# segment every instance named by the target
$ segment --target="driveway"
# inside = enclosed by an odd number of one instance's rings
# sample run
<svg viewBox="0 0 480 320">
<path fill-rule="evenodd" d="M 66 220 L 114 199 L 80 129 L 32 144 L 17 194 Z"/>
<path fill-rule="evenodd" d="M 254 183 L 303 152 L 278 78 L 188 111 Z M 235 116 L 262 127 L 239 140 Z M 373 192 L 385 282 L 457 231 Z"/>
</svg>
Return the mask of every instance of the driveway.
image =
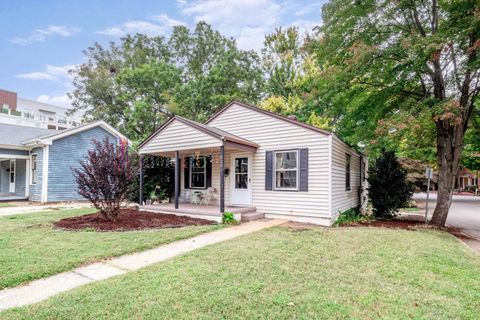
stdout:
<svg viewBox="0 0 480 320">
<path fill-rule="evenodd" d="M 453 200 L 447 220 L 447 224 L 451 226 L 463 229 L 464 232 L 480 241 L 480 196 L 453 195 Z M 426 193 L 416 193 L 413 197 L 421 208 L 425 208 Z M 431 217 L 436 204 L 436 193 L 430 193 L 429 208 L 429 217 Z"/>
</svg>

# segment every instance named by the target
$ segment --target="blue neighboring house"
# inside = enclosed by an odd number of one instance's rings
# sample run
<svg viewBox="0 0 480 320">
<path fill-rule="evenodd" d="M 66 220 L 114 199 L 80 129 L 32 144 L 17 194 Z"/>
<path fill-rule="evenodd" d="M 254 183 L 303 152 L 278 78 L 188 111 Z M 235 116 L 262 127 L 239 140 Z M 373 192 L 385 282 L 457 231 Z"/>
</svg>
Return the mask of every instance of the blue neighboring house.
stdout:
<svg viewBox="0 0 480 320">
<path fill-rule="evenodd" d="M 85 200 L 77 193 L 77 186 L 71 169 L 79 166 L 79 160 L 85 159 L 92 146 L 92 138 L 101 141 L 106 137 L 117 144 L 123 140 L 128 143 L 128 139 L 102 120 L 92 123 L 61 131 L 7 124 L 0 124 L 0 201 L 25 199 L 43 203 L 47 202 Z"/>
</svg>

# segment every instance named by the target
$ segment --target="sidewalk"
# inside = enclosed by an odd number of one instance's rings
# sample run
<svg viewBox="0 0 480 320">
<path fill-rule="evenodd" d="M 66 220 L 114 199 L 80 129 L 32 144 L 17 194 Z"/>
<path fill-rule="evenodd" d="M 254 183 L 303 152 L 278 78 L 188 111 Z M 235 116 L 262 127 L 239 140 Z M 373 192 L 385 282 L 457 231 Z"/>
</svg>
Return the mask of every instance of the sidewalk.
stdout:
<svg viewBox="0 0 480 320">
<path fill-rule="evenodd" d="M 53 210 L 64 209 L 87 208 L 91 207 L 91 203 L 64 203 L 44 205 L 34 205 L 16 206 L 0 208 L 0 217 L 3 216 L 22 214 L 37 212 Z"/>
<path fill-rule="evenodd" d="M 187 239 L 178 241 L 145 251 L 127 255 L 92 264 L 46 278 L 31 282 L 23 286 L 1 290 L 0 293 L 0 311 L 15 307 L 18 307 L 39 302 L 61 292 L 67 291 L 80 286 L 130 272 L 153 264 L 158 263 L 183 254 L 206 246 L 228 240 L 264 229 L 280 225 L 288 221 L 278 219 L 268 220 L 264 219 L 243 224 L 203 234 Z"/>
</svg>

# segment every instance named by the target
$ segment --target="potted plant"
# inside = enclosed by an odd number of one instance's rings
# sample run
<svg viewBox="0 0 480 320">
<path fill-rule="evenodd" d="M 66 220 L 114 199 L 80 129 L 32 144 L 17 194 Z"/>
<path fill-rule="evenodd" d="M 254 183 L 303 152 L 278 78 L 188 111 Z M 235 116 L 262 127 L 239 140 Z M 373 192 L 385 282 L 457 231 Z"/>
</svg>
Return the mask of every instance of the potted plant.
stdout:
<svg viewBox="0 0 480 320">
<path fill-rule="evenodd" d="M 161 203 L 169 203 L 169 200 L 167 196 L 167 191 L 165 190 L 161 190 L 160 193 L 160 195 L 159 199 Z"/>
<path fill-rule="evenodd" d="M 151 204 L 154 204 L 156 200 L 157 202 L 158 200 L 158 196 L 155 190 L 154 190 L 150 192 L 150 196 Z"/>
</svg>

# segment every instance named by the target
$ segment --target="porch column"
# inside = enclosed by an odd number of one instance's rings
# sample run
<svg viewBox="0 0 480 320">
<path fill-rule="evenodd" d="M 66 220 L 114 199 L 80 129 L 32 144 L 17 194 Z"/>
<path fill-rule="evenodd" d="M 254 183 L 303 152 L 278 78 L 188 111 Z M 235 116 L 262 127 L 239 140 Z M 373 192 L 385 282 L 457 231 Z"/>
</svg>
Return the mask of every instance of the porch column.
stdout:
<svg viewBox="0 0 480 320">
<path fill-rule="evenodd" d="M 224 214 L 225 208 L 225 188 L 224 173 L 225 169 L 224 158 L 224 146 L 223 144 L 220 148 L 220 212 Z"/>
<path fill-rule="evenodd" d="M 177 209 L 179 208 L 179 204 L 180 184 L 180 158 L 179 151 L 176 151 L 175 154 L 175 190 L 174 188 L 175 196 L 175 209 Z"/>
<path fill-rule="evenodd" d="M 139 168 L 140 172 L 139 193 L 139 204 L 140 206 L 143 205 L 143 155 L 140 155 L 140 160 Z"/>
</svg>

